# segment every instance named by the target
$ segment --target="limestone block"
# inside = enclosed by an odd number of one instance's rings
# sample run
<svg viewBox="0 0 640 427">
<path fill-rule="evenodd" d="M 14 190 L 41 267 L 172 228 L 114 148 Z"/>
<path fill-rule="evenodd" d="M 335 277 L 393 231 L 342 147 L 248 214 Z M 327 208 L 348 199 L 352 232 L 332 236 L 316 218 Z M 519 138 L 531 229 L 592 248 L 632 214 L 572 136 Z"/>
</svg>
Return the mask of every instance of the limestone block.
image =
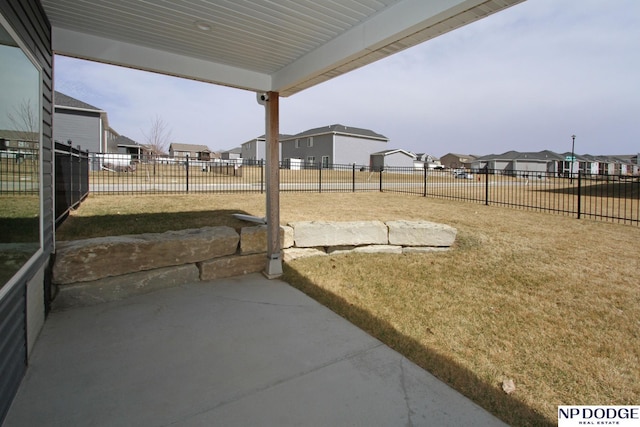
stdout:
<svg viewBox="0 0 640 427">
<path fill-rule="evenodd" d="M 281 247 L 284 249 L 293 247 L 295 243 L 294 240 L 294 231 L 292 227 L 288 226 L 281 226 L 281 230 L 282 229 L 284 233 L 283 232 L 281 243 Z"/>
<path fill-rule="evenodd" d="M 240 248 L 241 254 L 266 253 L 267 249 L 267 225 L 258 225 L 260 226 L 242 227 L 240 235 Z M 281 247 L 285 248 L 293 246 L 293 229 L 290 227 L 286 227 L 280 226 L 280 237 Z"/>
<path fill-rule="evenodd" d="M 327 255 L 325 251 L 321 249 L 315 248 L 301 248 L 292 247 L 283 250 L 283 261 L 288 262 L 296 259 L 309 257 L 316 256 L 325 256 Z"/>
<path fill-rule="evenodd" d="M 388 232 L 387 227 L 382 221 L 362 221 L 340 222 L 318 221 L 304 221 L 289 224 L 294 228 L 294 239 L 296 247 L 320 247 L 349 245 L 388 244 Z"/>
<path fill-rule="evenodd" d="M 53 308 L 57 310 L 81 306 L 95 305 L 99 303 L 123 299 L 130 296 L 144 294 L 152 291 L 199 281 L 199 271 L 194 263 L 182 266 L 168 267 L 133 273 L 122 276 L 107 277 L 93 281 L 58 286 L 58 293 L 53 303 Z"/>
<path fill-rule="evenodd" d="M 253 254 L 238 256 L 230 256 L 204 261 L 197 264 L 200 271 L 200 278 L 202 281 L 211 280 L 236 276 L 263 271 L 266 267 L 267 261 L 266 253 Z"/>
<path fill-rule="evenodd" d="M 106 237 L 58 243 L 53 271 L 53 280 L 56 285 L 95 280 L 102 278 L 158 268 L 193 263 L 236 253 L 239 237 L 233 228 L 224 226 L 156 233 Z"/>
<path fill-rule="evenodd" d="M 398 221 L 391 221 L 385 222 L 389 230 L 389 244 L 405 246 L 421 246 L 444 247 L 450 246 L 454 243 L 457 232 L 455 228 L 447 225 L 426 221 L 408 221 L 400 220 Z"/>
</svg>

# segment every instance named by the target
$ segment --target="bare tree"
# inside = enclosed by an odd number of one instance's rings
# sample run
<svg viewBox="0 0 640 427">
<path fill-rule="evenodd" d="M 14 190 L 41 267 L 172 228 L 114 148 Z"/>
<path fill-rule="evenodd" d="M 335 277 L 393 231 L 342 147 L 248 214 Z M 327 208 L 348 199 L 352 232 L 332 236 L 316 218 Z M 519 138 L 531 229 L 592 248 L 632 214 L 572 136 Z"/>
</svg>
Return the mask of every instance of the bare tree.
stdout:
<svg viewBox="0 0 640 427">
<path fill-rule="evenodd" d="M 20 137 L 26 141 L 37 141 L 37 132 L 39 128 L 39 117 L 36 110 L 32 107 L 30 99 L 26 99 L 18 106 L 14 108 L 14 113 L 8 113 L 7 115 L 14 129 L 20 133 Z"/>
<path fill-rule="evenodd" d="M 156 115 L 151 122 L 149 133 L 143 132 L 147 146 L 153 155 L 161 155 L 166 153 L 171 136 L 171 131 L 168 126 L 168 125 L 160 116 Z"/>
</svg>

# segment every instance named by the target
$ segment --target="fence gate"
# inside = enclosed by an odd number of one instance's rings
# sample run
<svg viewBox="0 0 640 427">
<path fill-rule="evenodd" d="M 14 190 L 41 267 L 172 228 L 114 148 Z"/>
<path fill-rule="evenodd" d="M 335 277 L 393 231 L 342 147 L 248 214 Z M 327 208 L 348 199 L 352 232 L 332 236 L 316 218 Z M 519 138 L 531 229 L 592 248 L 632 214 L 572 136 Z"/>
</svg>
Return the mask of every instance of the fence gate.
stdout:
<svg viewBox="0 0 640 427">
<path fill-rule="evenodd" d="M 2 424 L 26 370 L 27 363 L 26 322 L 26 285 L 16 285 L 4 297 L 0 298 L 0 424 Z"/>
</svg>

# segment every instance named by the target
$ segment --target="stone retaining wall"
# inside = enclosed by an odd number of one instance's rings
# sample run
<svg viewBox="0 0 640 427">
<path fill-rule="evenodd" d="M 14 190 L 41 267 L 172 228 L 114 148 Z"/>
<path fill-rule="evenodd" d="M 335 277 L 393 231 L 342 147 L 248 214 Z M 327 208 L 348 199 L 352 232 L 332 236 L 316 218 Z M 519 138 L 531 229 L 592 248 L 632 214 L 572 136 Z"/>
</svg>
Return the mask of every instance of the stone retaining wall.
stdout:
<svg viewBox="0 0 640 427">
<path fill-rule="evenodd" d="M 242 228 L 239 234 L 231 227 L 209 227 L 160 233 L 97 238 L 66 242 L 58 242 L 53 269 L 53 282 L 57 290 L 54 307 L 58 309 L 119 299 L 132 295 L 200 280 L 211 280 L 262 271 L 266 264 L 267 226 L 261 225 Z M 403 253 L 446 250 L 455 242 L 456 229 L 446 225 L 423 221 L 357 221 L 347 222 L 307 221 L 291 223 L 280 228 L 284 262 L 288 262 L 296 258 L 349 252 L 362 253 Z"/>
</svg>

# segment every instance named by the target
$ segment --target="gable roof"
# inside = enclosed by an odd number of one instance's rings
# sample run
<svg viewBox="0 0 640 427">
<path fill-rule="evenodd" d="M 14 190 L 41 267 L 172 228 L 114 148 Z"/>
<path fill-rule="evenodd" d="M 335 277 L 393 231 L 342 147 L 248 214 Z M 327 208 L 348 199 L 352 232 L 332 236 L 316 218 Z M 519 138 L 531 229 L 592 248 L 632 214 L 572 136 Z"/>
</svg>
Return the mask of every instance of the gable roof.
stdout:
<svg viewBox="0 0 640 427">
<path fill-rule="evenodd" d="M 465 163 L 472 162 L 476 160 L 477 156 L 469 154 L 449 153 L 446 154 L 441 157 L 449 156 L 453 156 L 457 158 L 461 161 Z"/>
<path fill-rule="evenodd" d="M 288 140 L 306 137 L 316 136 L 330 134 L 337 134 L 362 138 L 388 141 L 389 139 L 385 136 L 368 129 L 346 126 L 339 124 L 335 124 L 327 126 L 307 130 L 282 140 Z"/>
<path fill-rule="evenodd" d="M 116 145 L 120 146 L 137 147 L 146 148 L 146 145 L 140 144 L 133 140 L 123 135 L 119 135 L 115 140 Z"/>
<path fill-rule="evenodd" d="M 201 152 L 212 152 L 206 145 L 190 144 L 175 143 L 171 143 L 169 149 L 175 151 Z"/>
<path fill-rule="evenodd" d="M 220 152 L 223 153 L 240 154 L 242 153 L 242 151 L 241 147 L 236 147 L 228 150 L 224 150 Z"/>
<path fill-rule="evenodd" d="M 511 150 L 501 154 L 492 154 L 480 157 L 475 160 L 480 161 L 489 161 L 493 160 L 514 161 L 542 161 L 542 162 L 551 161 L 564 160 L 564 156 L 549 150 L 545 150 L 538 152 L 520 152 Z"/>
<path fill-rule="evenodd" d="M 266 135 L 264 134 L 262 135 L 257 137 L 251 140 L 245 142 L 240 145 L 243 145 L 257 141 L 262 141 L 262 142 L 266 141 Z M 278 140 L 281 141 L 284 139 L 288 139 L 288 138 L 292 137 L 292 135 L 284 134 L 279 134 Z"/>
<path fill-rule="evenodd" d="M 54 90 L 54 105 L 57 107 L 65 107 L 73 109 L 82 110 L 86 110 L 99 112 L 103 112 L 103 110 L 94 106 L 84 102 L 60 92 Z"/>
<path fill-rule="evenodd" d="M 386 157 L 386 156 L 399 153 L 405 155 L 414 159 L 416 159 L 417 156 L 414 154 L 402 149 L 392 149 L 388 150 L 384 150 L 370 154 L 373 156 L 376 155 L 381 155 Z"/>
</svg>

